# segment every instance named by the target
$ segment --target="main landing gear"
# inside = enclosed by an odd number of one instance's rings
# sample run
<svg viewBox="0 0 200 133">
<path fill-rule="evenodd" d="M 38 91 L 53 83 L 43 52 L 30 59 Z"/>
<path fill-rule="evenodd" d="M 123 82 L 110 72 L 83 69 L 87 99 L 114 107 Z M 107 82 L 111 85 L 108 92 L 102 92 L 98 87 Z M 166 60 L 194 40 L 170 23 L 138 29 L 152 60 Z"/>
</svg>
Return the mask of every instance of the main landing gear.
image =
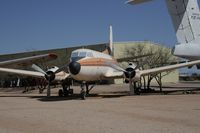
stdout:
<svg viewBox="0 0 200 133">
<path fill-rule="evenodd" d="M 65 80 L 67 81 L 63 81 L 62 86 L 62 90 L 61 88 L 58 92 L 58 95 L 61 97 L 71 95 L 73 94 L 73 89 L 72 89 L 69 87 L 73 84 L 70 83 L 73 81 L 69 80 Z"/>
<path fill-rule="evenodd" d="M 69 88 L 71 87 L 69 86 L 66 88 L 61 89 L 58 91 L 58 95 L 61 97 L 66 96 L 64 97 L 71 95 L 73 95 L 73 89 Z"/>
<path fill-rule="evenodd" d="M 94 85 L 92 85 L 89 89 L 89 84 L 87 83 L 82 83 L 81 85 L 81 89 L 80 96 L 82 100 L 85 100 L 86 96 L 88 96 L 90 91 L 93 89 Z"/>
</svg>

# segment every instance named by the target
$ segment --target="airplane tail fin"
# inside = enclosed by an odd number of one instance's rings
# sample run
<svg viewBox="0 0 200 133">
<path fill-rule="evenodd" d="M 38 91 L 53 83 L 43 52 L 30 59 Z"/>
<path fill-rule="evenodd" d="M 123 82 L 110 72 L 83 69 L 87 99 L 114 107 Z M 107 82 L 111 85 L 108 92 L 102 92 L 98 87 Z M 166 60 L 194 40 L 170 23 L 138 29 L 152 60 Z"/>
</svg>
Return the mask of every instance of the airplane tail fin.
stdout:
<svg viewBox="0 0 200 133">
<path fill-rule="evenodd" d="M 200 13 L 199 9 L 198 2 L 197 0 L 166 0 L 166 2 L 168 9 L 169 13 L 171 17 L 176 34 L 178 43 L 180 44 L 191 43 L 199 43 L 200 45 Z M 152 1 L 150 0 L 128 0 L 126 3 L 135 5 L 136 4 L 144 3 L 145 2 Z"/>
<path fill-rule="evenodd" d="M 113 35 L 112 26 L 110 26 L 110 30 L 109 39 L 109 43 L 110 53 L 112 56 L 114 51 L 112 50 L 114 49 L 113 44 Z"/>
<path fill-rule="evenodd" d="M 106 49 L 102 52 L 108 54 L 113 56 L 114 52 L 113 43 L 113 37 L 112 26 L 110 26 L 109 33 L 109 43 L 106 47 Z"/>
<path fill-rule="evenodd" d="M 177 40 L 179 44 L 184 43 L 199 43 L 200 45 L 200 13 L 199 9 L 198 2 L 197 0 L 166 0 L 167 7 L 171 17 L 175 31 L 176 32 Z"/>
</svg>

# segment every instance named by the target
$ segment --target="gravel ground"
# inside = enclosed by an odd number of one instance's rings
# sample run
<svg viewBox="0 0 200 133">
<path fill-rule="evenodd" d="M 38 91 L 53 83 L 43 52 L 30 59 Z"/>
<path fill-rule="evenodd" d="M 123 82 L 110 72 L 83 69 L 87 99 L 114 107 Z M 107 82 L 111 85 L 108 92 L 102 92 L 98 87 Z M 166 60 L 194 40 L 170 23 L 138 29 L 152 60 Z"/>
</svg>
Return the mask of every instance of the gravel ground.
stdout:
<svg viewBox="0 0 200 133">
<path fill-rule="evenodd" d="M 111 85 L 103 86 L 98 86 L 92 91 L 92 95 L 87 98 L 87 100 L 82 100 L 78 97 L 60 98 L 56 97 L 58 88 L 52 90 L 53 96 L 50 98 L 46 98 L 44 94 L 38 94 L 38 91 L 33 91 L 27 94 L 22 94 L 20 89 L 15 89 L 11 91 L 13 89 L 0 89 L 0 133 L 45 133 L 43 132 L 52 133 L 80 133 L 134 133 L 200 133 L 200 94 L 185 94 L 157 95 L 159 94 L 153 95 L 128 96 L 127 91 L 128 85 Z M 75 87 L 75 92 L 81 91 Z M 196 84 L 196 87 L 200 85 Z"/>
</svg>

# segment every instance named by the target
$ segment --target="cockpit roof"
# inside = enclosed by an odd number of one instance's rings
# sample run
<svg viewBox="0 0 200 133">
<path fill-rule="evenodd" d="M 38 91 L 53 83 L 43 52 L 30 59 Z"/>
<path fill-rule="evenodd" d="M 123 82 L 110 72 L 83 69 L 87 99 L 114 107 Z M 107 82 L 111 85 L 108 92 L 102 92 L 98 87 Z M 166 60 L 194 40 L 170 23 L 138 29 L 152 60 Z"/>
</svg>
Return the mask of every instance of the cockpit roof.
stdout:
<svg viewBox="0 0 200 133">
<path fill-rule="evenodd" d="M 89 49 L 76 49 L 78 50 L 74 50 L 71 54 L 71 57 L 91 57 L 102 58 L 106 58 L 111 59 L 113 58 L 109 55 L 102 53 L 101 52 Z"/>
</svg>

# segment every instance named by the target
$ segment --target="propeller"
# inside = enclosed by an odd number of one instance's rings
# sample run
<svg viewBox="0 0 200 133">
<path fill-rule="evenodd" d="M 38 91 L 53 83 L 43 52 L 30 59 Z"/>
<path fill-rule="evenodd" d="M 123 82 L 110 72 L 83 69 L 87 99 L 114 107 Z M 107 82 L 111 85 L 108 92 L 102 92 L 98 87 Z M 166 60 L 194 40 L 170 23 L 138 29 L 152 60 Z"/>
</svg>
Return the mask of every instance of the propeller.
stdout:
<svg viewBox="0 0 200 133">
<path fill-rule="evenodd" d="M 129 63 L 129 66 L 125 69 L 124 69 L 118 65 L 116 64 L 114 64 L 110 62 L 105 62 L 106 64 L 119 71 L 125 72 L 124 73 L 125 76 L 128 80 L 125 82 L 129 83 L 129 88 L 131 93 L 135 93 L 132 91 L 133 86 L 132 83 L 133 83 L 132 79 L 135 77 L 136 73 L 136 69 L 138 69 L 138 66 L 133 63 Z"/>
<path fill-rule="evenodd" d="M 61 71 L 58 69 L 54 71 L 56 72 L 54 72 L 51 70 L 50 69 L 45 72 L 44 70 L 35 64 L 33 64 L 32 67 L 33 69 L 44 74 L 44 76 L 48 82 L 47 95 L 47 97 L 50 97 L 51 93 L 50 86 L 51 82 L 55 79 L 55 74 Z"/>
</svg>

